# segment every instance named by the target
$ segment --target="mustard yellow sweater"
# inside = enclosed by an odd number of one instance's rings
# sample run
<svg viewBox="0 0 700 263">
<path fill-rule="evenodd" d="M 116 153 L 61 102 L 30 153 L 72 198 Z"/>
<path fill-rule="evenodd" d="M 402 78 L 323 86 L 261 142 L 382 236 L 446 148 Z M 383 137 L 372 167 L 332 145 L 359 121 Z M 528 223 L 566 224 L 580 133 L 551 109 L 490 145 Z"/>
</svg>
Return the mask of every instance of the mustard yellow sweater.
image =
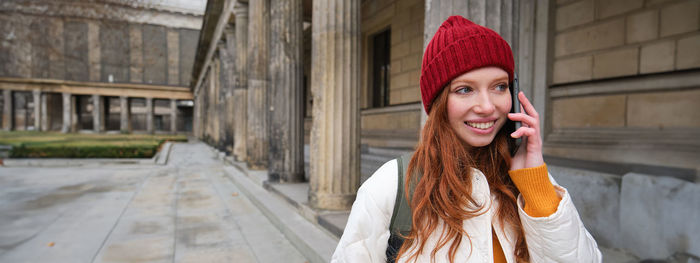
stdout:
<svg viewBox="0 0 700 263">
<path fill-rule="evenodd" d="M 556 212 L 559 203 L 561 199 L 557 195 L 553 185 L 549 179 L 546 164 L 537 167 L 527 168 L 509 171 L 509 175 L 522 195 L 525 204 L 523 208 L 526 213 L 533 217 L 543 217 L 548 216 Z M 506 263 L 502 247 L 496 236 L 495 232 L 492 231 L 493 238 L 494 260 L 495 263 Z"/>
</svg>

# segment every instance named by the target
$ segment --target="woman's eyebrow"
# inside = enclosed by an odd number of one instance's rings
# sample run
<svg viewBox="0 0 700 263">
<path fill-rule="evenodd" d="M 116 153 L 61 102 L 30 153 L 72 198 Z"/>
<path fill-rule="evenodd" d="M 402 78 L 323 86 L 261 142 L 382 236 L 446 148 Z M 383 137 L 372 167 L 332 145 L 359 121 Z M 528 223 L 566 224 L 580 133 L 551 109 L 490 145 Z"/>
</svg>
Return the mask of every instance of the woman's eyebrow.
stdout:
<svg viewBox="0 0 700 263">
<path fill-rule="evenodd" d="M 475 81 L 463 80 L 455 80 L 450 83 L 450 86 L 452 86 L 456 84 L 471 84 Z"/>
</svg>

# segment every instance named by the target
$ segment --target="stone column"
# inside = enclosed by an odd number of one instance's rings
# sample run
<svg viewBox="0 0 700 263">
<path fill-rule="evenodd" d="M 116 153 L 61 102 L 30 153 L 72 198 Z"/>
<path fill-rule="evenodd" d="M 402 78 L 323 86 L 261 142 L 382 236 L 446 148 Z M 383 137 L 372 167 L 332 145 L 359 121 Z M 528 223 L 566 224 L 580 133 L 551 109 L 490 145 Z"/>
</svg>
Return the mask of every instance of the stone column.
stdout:
<svg viewBox="0 0 700 263">
<path fill-rule="evenodd" d="M 9 131 L 13 129 L 13 97 L 12 90 L 6 89 L 3 92 L 4 107 L 3 110 L 3 123 L 2 123 L 4 131 Z"/>
<path fill-rule="evenodd" d="M 177 111 L 178 111 L 177 107 L 177 103 L 176 99 L 172 99 L 170 100 L 171 114 L 170 129 L 171 133 L 176 134 L 177 132 Z"/>
<path fill-rule="evenodd" d="M 268 155 L 268 104 L 267 91 L 269 84 L 268 78 L 269 58 L 269 0 L 249 1 L 250 20 L 249 27 L 248 52 L 250 55 L 248 62 L 248 117 L 248 155 L 247 163 L 251 169 L 264 169 L 267 167 Z"/>
<path fill-rule="evenodd" d="M 233 105 L 233 91 L 235 84 L 235 80 L 237 76 L 233 73 L 233 68 L 235 64 L 235 52 L 236 48 L 235 43 L 235 34 L 233 25 L 227 25 L 223 33 L 224 37 L 221 37 L 225 40 L 219 44 L 219 51 L 221 66 L 220 65 L 221 79 L 221 92 L 223 101 L 222 112 L 221 116 L 224 118 L 222 122 L 223 127 L 221 130 L 223 134 L 222 140 L 223 144 L 222 146 L 227 154 L 232 154 L 233 150 L 233 140 L 234 136 L 233 119 L 234 110 Z"/>
<path fill-rule="evenodd" d="M 95 133 L 99 133 L 103 131 L 102 124 L 103 126 L 104 118 L 104 106 L 102 100 L 102 96 L 95 94 L 92 95 L 93 103 L 93 130 Z"/>
<path fill-rule="evenodd" d="M 329 1 L 313 1 L 312 48 L 312 69 L 313 119 L 310 150 L 310 185 L 309 202 L 314 208 L 329 209 L 350 209 L 359 185 L 360 173 L 359 137 L 360 133 L 358 100 L 359 88 L 359 43 L 360 39 L 359 0 L 327 0 Z"/>
<path fill-rule="evenodd" d="M 69 96 L 70 100 L 69 105 L 70 114 L 70 118 L 68 118 L 70 121 L 70 131 L 73 132 L 78 132 L 80 129 L 78 122 L 79 120 L 79 112 L 80 108 L 77 102 L 78 100 L 77 96 Z"/>
<path fill-rule="evenodd" d="M 37 89 L 38 90 L 33 90 L 33 96 L 34 116 L 34 128 L 37 132 L 41 130 L 41 95 L 42 95 L 41 91 Z"/>
<path fill-rule="evenodd" d="M 120 96 L 120 131 L 123 133 L 131 133 L 131 116 L 129 98 L 126 96 Z"/>
<path fill-rule="evenodd" d="M 299 182 L 304 180 L 303 124 L 302 99 L 303 90 L 302 51 L 302 0 L 278 0 L 271 3 L 271 36 L 270 41 L 271 45 L 270 64 L 270 103 L 271 109 L 270 116 L 269 181 Z"/>
<path fill-rule="evenodd" d="M 50 123 L 51 123 L 48 111 L 49 105 L 48 107 L 48 102 L 50 94 L 48 93 L 42 93 L 40 97 L 40 119 L 41 123 L 40 125 L 41 129 L 39 130 L 44 131 L 49 131 L 50 129 Z"/>
<path fill-rule="evenodd" d="M 247 95 L 247 76 L 248 72 L 247 63 L 248 49 L 247 51 L 248 31 L 248 5 L 237 0 L 234 6 L 235 24 L 235 46 L 236 44 L 235 57 L 236 61 L 234 70 L 236 75 L 234 86 L 234 144 L 233 155 L 237 161 L 247 161 Z"/>
<path fill-rule="evenodd" d="M 73 105 L 71 97 L 72 97 L 70 93 L 64 93 L 66 92 L 62 93 L 63 111 L 63 122 L 61 132 L 64 133 L 70 132 L 72 129 L 72 105 Z"/>
<path fill-rule="evenodd" d="M 154 133 L 154 122 L 153 124 L 154 119 L 154 115 L 153 98 L 145 98 L 146 102 L 146 127 L 147 133 L 152 134 Z"/>
</svg>

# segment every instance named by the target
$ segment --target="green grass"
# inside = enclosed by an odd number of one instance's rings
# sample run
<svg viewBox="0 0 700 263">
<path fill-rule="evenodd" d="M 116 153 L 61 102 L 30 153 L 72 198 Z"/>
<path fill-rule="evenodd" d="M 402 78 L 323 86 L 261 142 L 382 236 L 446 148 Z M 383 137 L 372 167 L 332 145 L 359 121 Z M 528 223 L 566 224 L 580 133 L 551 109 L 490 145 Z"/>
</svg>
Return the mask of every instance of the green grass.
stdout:
<svg viewBox="0 0 700 263">
<path fill-rule="evenodd" d="M 80 134 L 70 133 L 66 134 L 53 132 L 19 131 L 6 132 L 2 131 L 0 135 L 0 145 L 9 145 L 13 147 L 8 157 L 15 158 L 151 158 L 164 141 L 187 141 L 186 135 L 157 135 L 135 134 Z"/>
</svg>

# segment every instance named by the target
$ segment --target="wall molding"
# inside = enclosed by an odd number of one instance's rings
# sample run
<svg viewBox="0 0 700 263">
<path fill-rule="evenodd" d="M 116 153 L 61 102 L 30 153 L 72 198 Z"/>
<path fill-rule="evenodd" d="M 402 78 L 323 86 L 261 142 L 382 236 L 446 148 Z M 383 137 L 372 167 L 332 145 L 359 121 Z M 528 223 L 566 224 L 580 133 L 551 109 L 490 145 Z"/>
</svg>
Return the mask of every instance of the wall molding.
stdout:
<svg viewBox="0 0 700 263">
<path fill-rule="evenodd" d="M 571 128 L 567 129 L 556 129 L 546 136 L 543 146 L 543 153 L 548 156 L 580 160 L 626 164 L 642 164 L 646 165 L 695 170 L 700 170 L 700 145 L 700 129 L 694 128 L 679 128 L 662 130 L 635 128 Z"/>
<path fill-rule="evenodd" d="M 667 91 L 700 87 L 700 70 L 689 70 L 687 71 L 681 71 L 665 73 L 635 76 L 577 83 L 567 84 L 555 85 L 550 88 L 550 97 L 553 99 L 567 97 L 614 94 L 639 92 L 662 91 Z"/>
<path fill-rule="evenodd" d="M 16 78 L 0 77 L 0 89 L 20 91 L 28 91 L 39 90 L 43 92 L 49 92 L 78 94 L 89 95 L 95 94 L 105 96 L 117 96 L 144 97 L 170 99 L 185 99 L 189 100 L 193 99 L 192 93 L 188 87 L 176 86 L 169 86 L 142 84 L 124 83 L 88 82 L 71 81 L 51 79 L 32 79 Z"/>
<path fill-rule="evenodd" d="M 361 114 L 362 116 L 382 114 L 396 113 L 409 112 L 418 111 L 422 111 L 423 107 L 422 108 L 422 103 L 418 102 L 416 103 L 404 104 L 398 105 L 388 106 L 380 108 L 376 108 L 364 109 L 361 110 Z"/>
</svg>

